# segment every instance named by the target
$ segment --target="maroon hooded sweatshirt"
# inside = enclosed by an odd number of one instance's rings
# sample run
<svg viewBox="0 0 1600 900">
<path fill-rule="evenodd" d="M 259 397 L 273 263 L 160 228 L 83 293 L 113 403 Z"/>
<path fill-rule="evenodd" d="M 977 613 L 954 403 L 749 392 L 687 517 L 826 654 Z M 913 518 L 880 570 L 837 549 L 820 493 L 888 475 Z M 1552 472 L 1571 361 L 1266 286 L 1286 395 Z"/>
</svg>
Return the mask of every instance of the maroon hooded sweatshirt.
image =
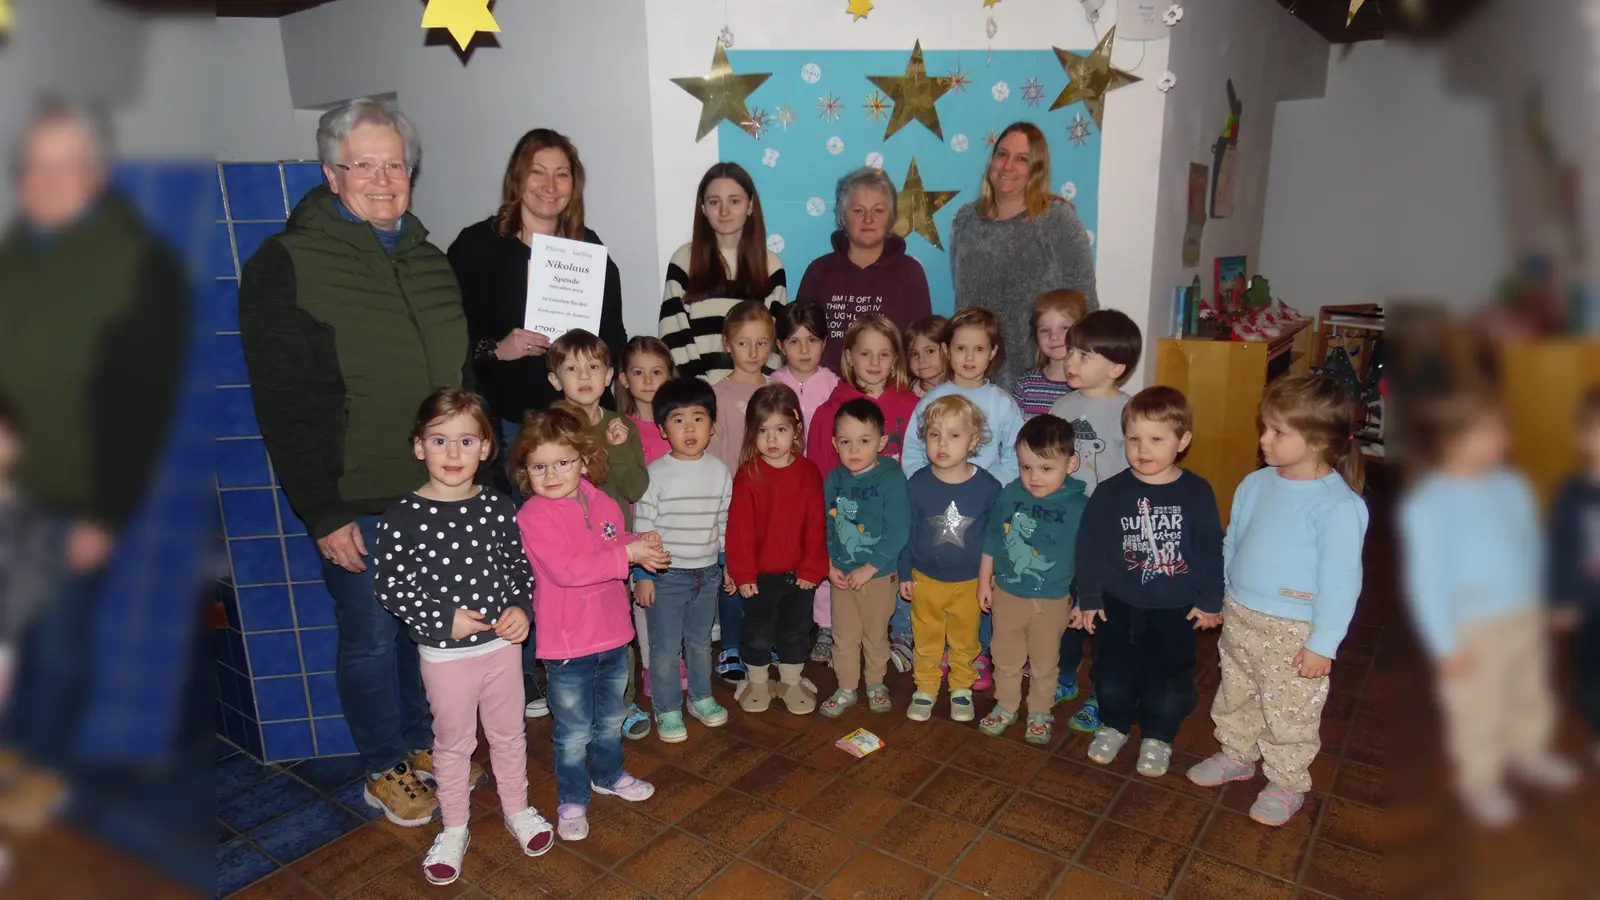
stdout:
<svg viewBox="0 0 1600 900">
<path fill-rule="evenodd" d="M 836 230 L 831 238 L 834 251 L 813 261 L 805 271 L 796 298 L 816 303 L 825 312 L 830 332 L 822 364 L 837 372 L 842 354 L 844 334 L 852 322 L 865 315 L 883 314 L 902 332 L 916 320 L 932 313 L 927 281 L 921 264 L 906 253 L 906 240 L 893 234 L 887 236 L 880 258 L 870 266 L 860 268 L 848 258 L 849 243 L 844 230 Z"/>
</svg>

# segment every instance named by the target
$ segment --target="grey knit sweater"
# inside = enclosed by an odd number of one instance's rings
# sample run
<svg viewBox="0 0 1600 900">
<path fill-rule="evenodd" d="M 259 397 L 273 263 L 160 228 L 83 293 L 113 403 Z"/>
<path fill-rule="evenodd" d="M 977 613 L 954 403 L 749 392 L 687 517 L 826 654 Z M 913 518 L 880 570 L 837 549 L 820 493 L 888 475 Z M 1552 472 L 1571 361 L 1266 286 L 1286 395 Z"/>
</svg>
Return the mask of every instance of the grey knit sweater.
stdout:
<svg viewBox="0 0 1600 900">
<path fill-rule="evenodd" d="M 953 221 L 950 253 L 955 307 L 978 306 L 992 310 L 1000 320 L 1007 358 L 996 380 L 1009 391 L 1020 375 L 1030 368 L 1035 354 L 1029 323 L 1035 298 L 1046 291 L 1068 287 L 1084 293 L 1090 310 L 1098 309 L 1093 256 L 1087 233 L 1069 203 L 1057 201 L 1040 217 L 1030 221 L 1024 215 L 1004 220 L 986 219 L 979 215 L 975 202 L 958 210 Z"/>
</svg>

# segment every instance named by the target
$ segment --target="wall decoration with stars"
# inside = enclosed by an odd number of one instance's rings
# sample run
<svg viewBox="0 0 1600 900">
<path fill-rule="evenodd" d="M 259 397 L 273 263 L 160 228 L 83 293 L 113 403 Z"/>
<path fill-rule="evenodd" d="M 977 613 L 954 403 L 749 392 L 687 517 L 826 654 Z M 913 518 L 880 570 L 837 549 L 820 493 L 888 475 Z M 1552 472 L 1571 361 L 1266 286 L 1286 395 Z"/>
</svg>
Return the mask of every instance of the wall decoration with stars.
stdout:
<svg viewBox="0 0 1600 900">
<path fill-rule="evenodd" d="M 673 82 L 702 103 L 695 141 L 699 141 L 716 128 L 719 122 L 728 122 L 759 139 L 761 131 L 753 125 L 748 96 L 770 78 L 771 73 L 734 73 L 725 45 L 718 39 L 710 70 L 707 76 L 672 78 Z"/>
<path fill-rule="evenodd" d="M 846 12 L 853 17 L 852 21 L 858 21 L 866 17 L 874 8 L 873 0 L 849 0 L 847 7 Z"/>
<path fill-rule="evenodd" d="M 480 32 L 499 33 L 500 29 L 488 7 L 489 0 L 428 0 L 421 23 L 423 29 L 443 29 L 448 32 L 461 51 L 465 52 L 475 35 Z"/>
<path fill-rule="evenodd" d="M 1092 51 L 1086 54 L 1055 48 L 1055 54 L 1069 81 L 1050 108 L 1055 110 L 1081 102 L 1085 105 L 1096 127 L 1103 128 L 1104 94 L 1140 81 L 1139 77 L 1113 67 L 1110 62 L 1111 50 L 1115 39 L 1116 27 L 1112 26 Z"/>
<path fill-rule="evenodd" d="M 0 37 L 8 35 L 11 29 L 13 16 L 10 4 L 10 0 L 0 0 Z"/>
<path fill-rule="evenodd" d="M 1044 102 L 1029 103 L 1030 93 L 1048 100 L 1069 85 L 1052 50 L 995 50 L 991 64 L 970 72 L 961 66 L 977 49 L 919 51 L 922 78 L 943 81 L 935 103 L 937 129 L 907 109 L 898 128 L 889 128 L 901 103 L 893 92 L 910 77 L 907 50 L 726 50 L 731 73 L 773 73 L 746 94 L 737 120 L 714 119 L 720 159 L 742 164 L 757 181 L 769 235 L 782 240 L 782 256 L 796 283 L 810 261 L 831 251 L 836 183 L 841 176 L 866 164 L 881 167 L 902 193 L 895 231 L 906 237 L 908 253 L 922 262 L 936 312 L 948 314 L 953 306 L 948 255 L 952 217 L 961 206 L 976 199 L 994 136 L 1014 121 L 1027 120 L 1041 127 L 1051 144 L 1052 185 L 1070 191 L 1080 219 L 1091 233 L 1097 232 L 1101 136 L 1081 102 L 1051 111 Z M 752 140 L 747 123 L 762 121 L 760 141 Z M 994 91 L 1001 82 L 1015 89 Z"/>
</svg>

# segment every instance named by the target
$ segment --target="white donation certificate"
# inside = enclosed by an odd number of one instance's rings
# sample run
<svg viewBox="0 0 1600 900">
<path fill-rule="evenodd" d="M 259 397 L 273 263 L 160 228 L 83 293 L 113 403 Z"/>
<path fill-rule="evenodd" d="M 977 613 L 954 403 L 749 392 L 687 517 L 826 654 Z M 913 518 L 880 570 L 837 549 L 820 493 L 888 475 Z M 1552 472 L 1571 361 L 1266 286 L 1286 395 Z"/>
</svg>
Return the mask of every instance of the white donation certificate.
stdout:
<svg viewBox="0 0 1600 900">
<path fill-rule="evenodd" d="M 556 339 L 573 329 L 583 329 L 599 335 L 607 264 L 607 249 L 601 245 L 550 236 L 534 235 L 532 241 L 524 328 Z"/>
</svg>

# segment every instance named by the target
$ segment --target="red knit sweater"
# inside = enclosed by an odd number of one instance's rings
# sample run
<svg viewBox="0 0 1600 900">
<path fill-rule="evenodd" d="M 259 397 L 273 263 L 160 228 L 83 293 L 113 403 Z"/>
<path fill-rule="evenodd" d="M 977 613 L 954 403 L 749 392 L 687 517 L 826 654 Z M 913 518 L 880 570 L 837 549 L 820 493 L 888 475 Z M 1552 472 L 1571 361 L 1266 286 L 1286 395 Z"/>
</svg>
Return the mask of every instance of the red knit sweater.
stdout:
<svg viewBox="0 0 1600 900">
<path fill-rule="evenodd" d="M 824 528 L 823 482 L 815 463 L 797 454 L 791 465 L 776 469 L 759 457 L 736 472 L 727 523 L 726 558 L 728 572 L 736 585 L 754 584 L 758 574 L 794 573 L 797 579 L 819 584 L 828 577 L 829 567 Z"/>
</svg>

